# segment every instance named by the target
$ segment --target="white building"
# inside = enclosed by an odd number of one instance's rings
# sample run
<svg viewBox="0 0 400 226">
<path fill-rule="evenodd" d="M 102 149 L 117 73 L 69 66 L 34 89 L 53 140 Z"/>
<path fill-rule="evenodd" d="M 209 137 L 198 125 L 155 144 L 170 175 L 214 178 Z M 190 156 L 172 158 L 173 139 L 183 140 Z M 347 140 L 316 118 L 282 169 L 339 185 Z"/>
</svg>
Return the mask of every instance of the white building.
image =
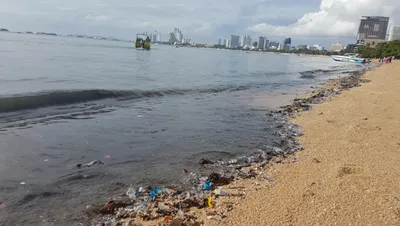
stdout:
<svg viewBox="0 0 400 226">
<path fill-rule="evenodd" d="M 320 51 L 324 50 L 324 47 L 323 47 L 319 45 L 311 45 L 313 46 L 308 45 L 307 48 L 309 50 L 316 50 Z"/>
<path fill-rule="evenodd" d="M 244 47 L 246 45 L 245 41 L 245 37 L 247 36 L 244 36 L 240 38 L 240 47 Z"/>
<path fill-rule="evenodd" d="M 394 25 L 390 27 L 388 41 L 399 40 L 400 40 L 400 26 Z"/>
<path fill-rule="evenodd" d="M 250 36 L 243 36 L 240 41 L 240 46 L 243 47 L 247 46 L 251 46 L 252 42 L 251 44 L 252 40 Z"/>
<path fill-rule="evenodd" d="M 153 33 L 151 36 L 151 42 L 155 43 L 156 42 L 161 42 L 161 35 Z"/>
<path fill-rule="evenodd" d="M 180 43 L 182 43 L 183 39 L 183 35 L 181 31 L 177 28 L 174 28 L 174 32 L 173 33 L 175 37 L 175 42 Z"/>
<path fill-rule="evenodd" d="M 331 51 L 334 52 L 341 52 L 339 51 L 343 50 L 343 45 L 339 43 L 335 43 L 337 44 L 332 44 L 331 47 Z"/>
<path fill-rule="evenodd" d="M 225 42 L 225 46 L 226 48 L 230 48 L 231 46 L 231 40 L 230 39 L 226 39 Z"/>
</svg>

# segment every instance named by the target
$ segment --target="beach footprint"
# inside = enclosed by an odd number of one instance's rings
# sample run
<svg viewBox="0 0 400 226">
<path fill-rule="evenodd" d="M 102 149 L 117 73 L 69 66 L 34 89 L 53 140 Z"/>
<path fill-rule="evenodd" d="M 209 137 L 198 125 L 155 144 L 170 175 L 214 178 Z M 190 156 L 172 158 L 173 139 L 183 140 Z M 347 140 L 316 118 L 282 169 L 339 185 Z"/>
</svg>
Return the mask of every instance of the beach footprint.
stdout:
<svg viewBox="0 0 400 226">
<path fill-rule="evenodd" d="M 355 174 L 359 173 L 360 171 L 361 170 L 354 165 L 351 164 L 347 164 L 339 168 L 338 173 L 338 177 L 344 177 L 348 175 Z"/>
</svg>

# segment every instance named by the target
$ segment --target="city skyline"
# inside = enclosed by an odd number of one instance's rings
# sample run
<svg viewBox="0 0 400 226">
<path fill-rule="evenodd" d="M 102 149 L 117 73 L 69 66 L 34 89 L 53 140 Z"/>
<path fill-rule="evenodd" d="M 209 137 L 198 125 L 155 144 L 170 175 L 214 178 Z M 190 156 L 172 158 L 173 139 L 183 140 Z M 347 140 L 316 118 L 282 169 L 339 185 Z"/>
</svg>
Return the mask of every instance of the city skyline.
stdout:
<svg viewBox="0 0 400 226">
<path fill-rule="evenodd" d="M 368 0 L 355 0 L 351 1 L 339 0 L 271 0 L 266 1 L 252 0 L 244 2 L 223 0 L 216 2 L 209 0 L 202 2 L 191 0 L 186 1 L 172 0 L 166 3 L 159 0 L 155 0 L 148 4 L 139 5 L 127 0 L 121 0 L 117 4 L 104 0 L 89 0 L 84 2 L 75 0 L 60 2 L 45 0 L 34 2 L 26 0 L 15 1 L 7 0 L 0 0 L 2 4 L 0 18 L 3 22 L 0 26 L 10 30 L 21 31 L 29 30 L 54 32 L 60 34 L 83 34 L 95 36 L 112 37 L 124 39 L 133 39 L 136 33 L 157 30 L 165 40 L 173 27 L 179 27 L 189 37 L 193 37 L 197 43 L 215 43 L 215 37 L 226 37 L 231 34 L 244 33 L 256 39 L 260 36 L 265 36 L 274 40 L 281 40 L 285 37 L 294 37 L 294 45 L 303 43 L 307 44 L 318 43 L 328 46 L 333 42 L 349 43 L 353 42 L 359 22 L 358 20 L 361 15 L 373 15 L 390 16 L 390 24 L 400 24 L 400 2 L 385 0 L 378 1 Z"/>
</svg>

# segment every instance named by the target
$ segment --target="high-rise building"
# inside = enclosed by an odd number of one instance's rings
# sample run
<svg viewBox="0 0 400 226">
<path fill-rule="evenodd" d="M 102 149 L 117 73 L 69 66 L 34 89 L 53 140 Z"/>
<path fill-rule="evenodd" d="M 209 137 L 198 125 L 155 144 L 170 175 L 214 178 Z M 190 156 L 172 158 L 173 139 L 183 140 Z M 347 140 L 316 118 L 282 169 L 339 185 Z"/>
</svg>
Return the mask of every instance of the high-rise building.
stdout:
<svg viewBox="0 0 400 226">
<path fill-rule="evenodd" d="M 334 52 L 341 52 L 339 51 L 343 50 L 343 45 L 339 43 L 335 43 L 337 44 L 332 44 L 331 47 L 331 51 Z"/>
<path fill-rule="evenodd" d="M 246 36 L 244 36 L 240 38 L 240 47 L 244 47 L 246 45 L 245 42 Z"/>
<path fill-rule="evenodd" d="M 357 48 L 358 48 L 356 44 L 348 44 L 345 48 L 345 50 L 349 52 L 353 52 L 357 50 Z"/>
<path fill-rule="evenodd" d="M 250 47 L 251 45 L 251 37 L 247 35 L 243 37 L 243 48 L 245 46 Z"/>
<path fill-rule="evenodd" d="M 175 42 L 177 43 L 181 43 L 185 40 L 183 40 L 183 36 L 182 31 L 177 28 L 174 28 L 174 33 L 173 31 L 175 38 Z"/>
<path fill-rule="evenodd" d="M 261 50 L 264 50 L 265 46 L 265 37 L 260 36 L 258 41 L 258 45 L 257 48 Z"/>
<path fill-rule="evenodd" d="M 277 49 L 279 47 L 279 43 L 275 41 L 270 41 L 268 45 L 268 48 L 275 49 Z"/>
<path fill-rule="evenodd" d="M 388 41 L 399 40 L 400 40 L 400 26 L 394 25 L 393 24 L 390 28 L 389 33 Z"/>
<path fill-rule="evenodd" d="M 230 44 L 231 48 L 235 48 L 240 46 L 240 37 L 236 35 L 231 35 Z"/>
<path fill-rule="evenodd" d="M 291 45 L 291 38 L 289 37 L 287 38 L 285 38 L 283 44 L 284 46 L 289 45 Z"/>
<path fill-rule="evenodd" d="M 286 50 L 286 51 L 290 50 L 291 44 L 291 38 L 289 37 L 287 38 L 285 38 L 283 42 L 283 44 L 281 48 L 281 50 Z"/>
<path fill-rule="evenodd" d="M 175 36 L 173 32 L 169 33 L 169 43 L 170 43 L 172 44 L 176 42 Z"/>
<path fill-rule="evenodd" d="M 363 16 L 360 20 L 360 24 L 358 29 L 357 38 L 357 43 L 359 44 L 363 44 L 369 40 L 373 40 L 382 41 L 386 40 L 386 35 L 389 21 L 389 17 L 373 16 Z"/>
<path fill-rule="evenodd" d="M 246 35 L 247 36 L 243 36 L 241 39 L 240 44 L 241 47 L 247 47 L 245 46 L 250 47 L 251 45 L 251 39 L 252 41 L 251 37 Z"/>
<path fill-rule="evenodd" d="M 267 39 L 265 39 L 264 48 L 264 49 L 268 49 L 269 47 L 269 42 L 271 42 Z"/>
<path fill-rule="evenodd" d="M 230 48 L 231 46 L 231 40 L 227 39 L 225 39 L 225 46 L 226 48 Z"/>
<path fill-rule="evenodd" d="M 151 42 L 156 43 L 157 42 L 161 42 L 161 35 L 154 33 L 151 35 Z"/>
<path fill-rule="evenodd" d="M 218 39 L 218 46 L 221 46 L 221 39 Z"/>
</svg>

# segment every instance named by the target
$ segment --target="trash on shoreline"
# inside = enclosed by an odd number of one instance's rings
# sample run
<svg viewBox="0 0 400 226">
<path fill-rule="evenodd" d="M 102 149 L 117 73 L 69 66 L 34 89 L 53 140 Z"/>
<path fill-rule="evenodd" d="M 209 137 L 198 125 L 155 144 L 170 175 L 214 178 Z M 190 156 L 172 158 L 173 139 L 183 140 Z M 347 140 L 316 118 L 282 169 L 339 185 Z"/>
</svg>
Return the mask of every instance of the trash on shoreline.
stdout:
<svg viewBox="0 0 400 226">
<path fill-rule="evenodd" d="M 136 191 L 131 187 L 129 187 L 128 192 L 127 190 L 126 194 L 131 200 L 135 200 L 136 198 Z"/>
<path fill-rule="evenodd" d="M 80 164 L 82 163 L 76 164 L 77 169 L 78 168 L 80 168 L 84 166 L 86 167 L 90 167 L 96 164 L 100 165 L 105 163 L 104 162 L 100 160 L 96 160 L 89 162 L 85 164 Z"/>
<path fill-rule="evenodd" d="M 229 196 L 229 193 L 227 191 L 223 190 L 223 189 L 220 185 L 218 188 L 213 191 L 215 195 L 222 196 Z"/>
<path fill-rule="evenodd" d="M 211 188 L 213 184 L 212 182 L 204 182 L 203 186 L 203 190 L 208 190 L 206 191 L 211 190 Z"/>
<path fill-rule="evenodd" d="M 213 203 L 213 199 L 212 196 L 209 196 L 208 199 L 208 203 L 207 201 L 208 207 L 213 208 L 214 207 Z"/>
<path fill-rule="evenodd" d="M 170 223 L 179 221 L 183 225 L 201 225 L 197 218 L 192 212 L 194 208 L 205 211 L 217 210 L 216 208 L 221 206 L 229 206 L 229 211 L 233 208 L 231 204 L 227 205 L 222 202 L 217 201 L 218 197 L 240 197 L 244 195 L 243 193 L 232 194 L 222 188 L 223 185 L 227 185 L 233 182 L 235 178 L 232 174 L 225 174 L 213 172 L 207 177 L 202 177 L 199 175 L 188 171 L 182 176 L 191 178 L 189 181 L 193 187 L 192 190 L 182 192 L 167 188 L 161 187 L 150 187 L 146 188 L 140 187 L 136 189 L 130 186 L 125 193 L 126 196 L 120 200 L 113 199 L 98 208 L 97 212 L 105 216 L 113 216 L 115 220 L 125 221 L 123 219 L 139 219 L 142 221 L 159 221 L 165 223 Z M 225 214 L 215 214 L 215 218 L 222 219 Z M 102 222 L 110 222 L 109 217 Z M 234 174 L 238 177 L 242 177 L 241 174 Z M 252 171 L 258 170 L 257 166 Z M 234 171 L 239 172 L 239 170 Z"/>
</svg>

